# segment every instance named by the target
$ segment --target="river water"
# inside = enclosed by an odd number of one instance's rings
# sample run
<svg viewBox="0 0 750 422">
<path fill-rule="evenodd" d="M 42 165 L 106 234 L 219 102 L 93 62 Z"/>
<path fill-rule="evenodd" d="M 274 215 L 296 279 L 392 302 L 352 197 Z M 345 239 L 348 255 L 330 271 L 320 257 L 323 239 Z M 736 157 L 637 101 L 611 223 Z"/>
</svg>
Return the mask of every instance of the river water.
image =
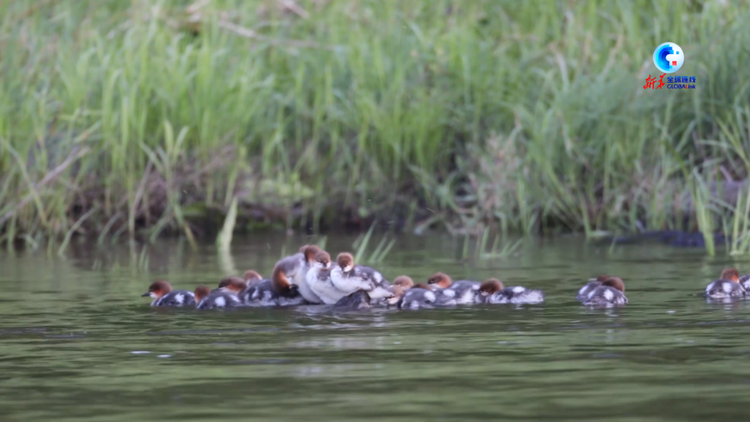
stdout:
<svg viewBox="0 0 750 422">
<path fill-rule="evenodd" d="M 166 277 L 177 288 L 193 289 L 197 284 L 214 284 L 225 274 L 255 268 L 267 276 L 283 250 L 292 251 L 310 239 L 271 237 L 236 238 L 231 253 L 220 253 L 210 244 L 193 252 L 185 242 L 163 241 L 148 245 L 97 247 L 76 241 L 62 257 L 42 251 L 0 251 L 0 419 L 7 420 L 267 420 L 494 420 L 746 420 L 750 390 L 750 302 L 711 304 L 697 294 L 728 265 L 747 266 L 724 257 L 708 258 L 703 251 L 652 245 L 629 245 L 610 250 L 573 237 L 525 241 L 516 255 L 503 259 L 461 260 L 462 242 L 446 237 L 403 237 L 378 268 L 390 279 L 404 273 L 419 281 L 439 270 L 459 278 L 482 279 L 495 275 L 507 284 L 544 289 L 546 304 L 522 307 L 496 305 L 414 311 L 375 310 L 353 313 L 333 312 L 324 308 L 215 311 L 151 308 L 148 299 L 140 297 L 154 278 Z M 588 277 L 604 273 L 623 277 L 630 305 L 616 309 L 587 309 L 573 299 Z M 325 248 L 334 253 L 351 249 L 353 237 L 330 237 Z"/>
</svg>

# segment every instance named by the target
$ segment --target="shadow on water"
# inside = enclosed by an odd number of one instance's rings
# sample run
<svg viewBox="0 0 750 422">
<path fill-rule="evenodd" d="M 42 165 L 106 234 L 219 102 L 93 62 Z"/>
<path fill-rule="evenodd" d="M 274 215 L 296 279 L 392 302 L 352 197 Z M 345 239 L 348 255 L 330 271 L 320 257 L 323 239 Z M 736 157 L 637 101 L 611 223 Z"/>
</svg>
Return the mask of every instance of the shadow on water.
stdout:
<svg viewBox="0 0 750 422">
<path fill-rule="evenodd" d="M 500 419 L 553 420 L 741 420 L 747 412 L 744 397 L 750 383 L 748 302 L 710 303 L 697 294 L 728 262 L 707 258 L 700 252 L 659 246 L 619 247 L 610 255 L 607 247 L 588 245 L 576 238 L 527 241 L 517 257 L 462 264 L 459 244 L 446 237 L 404 237 L 379 268 L 390 279 L 404 273 L 421 282 L 438 269 L 460 278 L 482 279 L 495 275 L 509 285 L 518 284 L 545 290 L 547 303 L 537 306 L 482 306 L 416 311 L 371 310 L 360 312 L 335 312 L 319 307 L 201 312 L 188 309 L 152 309 L 140 294 L 157 277 L 167 277 L 175 287 L 191 289 L 198 284 L 213 284 L 229 271 L 254 268 L 267 275 L 283 250 L 293 251 L 307 239 L 257 238 L 236 240 L 229 260 L 208 245 L 195 252 L 179 241 L 161 241 L 148 246 L 95 248 L 85 244 L 73 245 L 65 259 L 27 252 L 0 252 L 0 285 L 5 294 L 0 300 L 0 417 L 29 420 L 93 418 L 97 420 L 178 419 L 329 420 L 383 418 L 390 420 L 477 420 Z M 603 273 L 620 275 L 626 282 L 630 305 L 621 308 L 589 310 L 572 299 L 586 278 Z M 334 252 L 351 248 L 351 237 L 331 237 L 326 248 Z"/>
</svg>

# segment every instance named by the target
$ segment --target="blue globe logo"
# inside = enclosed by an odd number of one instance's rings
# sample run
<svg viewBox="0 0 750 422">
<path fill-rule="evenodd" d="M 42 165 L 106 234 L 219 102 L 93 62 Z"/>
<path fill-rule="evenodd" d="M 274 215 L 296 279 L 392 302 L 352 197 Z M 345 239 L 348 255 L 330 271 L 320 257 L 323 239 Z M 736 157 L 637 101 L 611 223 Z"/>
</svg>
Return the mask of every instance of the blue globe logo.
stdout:
<svg viewBox="0 0 750 422">
<path fill-rule="evenodd" d="M 684 62 L 684 54 L 680 46 L 671 42 L 666 42 L 659 45 L 655 50 L 653 54 L 653 60 L 655 65 L 661 72 L 668 73 L 672 73 L 678 71 L 682 66 Z"/>
</svg>

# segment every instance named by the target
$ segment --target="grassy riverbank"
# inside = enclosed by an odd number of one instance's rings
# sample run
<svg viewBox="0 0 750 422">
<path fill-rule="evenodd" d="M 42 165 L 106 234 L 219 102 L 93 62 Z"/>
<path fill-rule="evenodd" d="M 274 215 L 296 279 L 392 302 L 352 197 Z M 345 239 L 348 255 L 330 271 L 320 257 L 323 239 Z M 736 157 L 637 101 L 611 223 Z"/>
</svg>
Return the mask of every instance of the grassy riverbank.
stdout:
<svg viewBox="0 0 750 422">
<path fill-rule="evenodd" d="M 103 239 L 126 234 L 156 236 L 166 230 L 198 236 L 221 224 L 233 197 L 238 198 L 238 228 L 337 226 L 376 218 L 418 228 L 432 224 L 456 231 L 480 231 L 488 226 L 521 232 L 631 230 L 638 228 L 697 227 L 706 231 L 732 227 L 734 202 L 712 188 L 714 181 L 746 179 L 750 141 L 750 34 L 748 1 L 427 1 L 217 1 L 192 3 L 181 1 L 46 1 L 3 2 L 0 8 L 0 222 L 5 239 L 59 237 L 79 233 L 97 234 Z M 687 56 L 680 74 L 697 76 L 696 90 L 644 90 L 645 77 L 658 74 L 650 58 L 655 45 L 668 40 L 679 43 Z"/>
</svg>

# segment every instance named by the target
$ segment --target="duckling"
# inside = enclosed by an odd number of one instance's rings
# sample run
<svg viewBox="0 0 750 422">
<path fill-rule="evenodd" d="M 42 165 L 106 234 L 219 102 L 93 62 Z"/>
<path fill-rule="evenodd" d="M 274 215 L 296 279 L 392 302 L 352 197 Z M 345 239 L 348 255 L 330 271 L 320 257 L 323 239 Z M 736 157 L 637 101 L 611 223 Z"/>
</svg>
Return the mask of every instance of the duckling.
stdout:
<svg viewBox="0 0 750 422">
<path fill-rule="evenodd" d="M 194 306 L 196 302 L 194 296 L 193 292 L 185 290 L 179 290 L 173 291 L 171 285 L 165 280 L 157 280 L 150 285 L 148 291 L 140 296 L 145 297 L 149 296 L 154 299 L 151 304 L 151 306 L 175 306 L 179 307 L 184 306 Z"/>
<path fill-rule="evenodd" d="M 322 303 L 322 301 L 309 287 L 306 280 L 306 274 L 314 262 L 314 257 L 321 249 L 315 245 L 305 245 L 299 253 L 284 258 L 277 262 L 273 269 L 272 278 L 276 286 L 280 287 L 284 291 L 288 291 L 293 285 L 298 290 L 297 294 L 301 295 L 308 303 Z"/>
<path fill-rule="evenodd" d="M 410 277 L 404 276 L 399 276 L 394 281 L 394 285 L 398 282 L 398 287 L 394 288 L 393 296 L 386 300 L 389 306 L 394 306 L 403 309 L 410 309 L 414 310 L 419 309 L 441 307 L 455 305 L 455 299 L 442 295 L 442 289 L 437 289 L 432 285 L 421 283 L 414 284 Z"/>
<path fill-rule="evenodd" d="M 582 302 L 586 300 L 588 293 L 595 289 L 595 288 L 600 286 L 609 276 L 605 275 L 600 275 L 587 281 L 589 282 L 581 288 L 576 296 L 576 300 Z"/>
<path fill-rule="evenodd" d="M 195 290 L 194 295 L 197 302 L 196 309 L 203 309 L 230 308 L 236 307 L 242 305 L 237 295 L 229 291 L 219 290 L 209 291 L 208 287 L 204 286 L 198 286 Z"/>
<path fill-rule="evenodd" d="M 428 278 L 427 283 L 442 289 L 442 294 L 447 297 L 453 298 L 456 304 L 460 305 L 465 304 L 471 304 L 476 302 L 479 289 L 481 283 L 476 281 L 464 280 L 453 281 L 450 276 L 439 271 Z"/>
<path fill-rule="evenodd" d="M 623 281 L 617 277 L 609 277 L 601 283 L 601 285 L 588 292 L 583 304 L 587 306 L 601 306 L 624 305 L 628 303 L 628 299 L 624 294 L 625 287 Z"/>
<path fill-rule="evenodd" d="M 706 287 L 705 295 L 707 298 L 718 299 L 730 298 L 745 297 L 746 291 L 740 280 L 739 274 L 737 270 L 733 268 L 727 268 L 722 271 L 719 280 L 715 280 Z"/>
<path fill-rule="evenodd" d="M 358 290 L 363 290 L 367 292 L 369 297 L 374 300 L 391 297 L 393 295 L 393 291 L 390 285 L 381 273 L 370 267 L 359 265 L 355 265 L 353 257 L 350 253 L 344 252 L 337 255 L 337 264 L 331 271 L 330 276 L 334 286 L 340 291 L 347 295 Z"/>
<path fill-rule="evenodd" d="M 263 278 L 257 271 L 253 270 L 248 270 L 244 273 L 243 278 L 246 283 L 248 287 L 253 285 L 263 280 Z"/>
<path fill-rule="evenodd" d="M 543 303 L 544 299 L 543 292 L 539 290 L 527 289 L 521 286 L 505 287 L 502 282 L 494 278 L 491 278 L 480 284 L 479 294 L 477 300 L 478 303 L 500 304 L 536 304 Z"/>
<path fill-rule="evenodd" d="M 331 272 L 330 268 L 331 264 L 330 256 L 326 251 L 321 251 L 316 254 L 312 267 L 308 272 L 306 276 L 307 285 L 311 288 L 312 292 L 325 304 L 334 305 L 348 294 L 341 291 L 335 287 L 331 279 Z"/>
</svg>

